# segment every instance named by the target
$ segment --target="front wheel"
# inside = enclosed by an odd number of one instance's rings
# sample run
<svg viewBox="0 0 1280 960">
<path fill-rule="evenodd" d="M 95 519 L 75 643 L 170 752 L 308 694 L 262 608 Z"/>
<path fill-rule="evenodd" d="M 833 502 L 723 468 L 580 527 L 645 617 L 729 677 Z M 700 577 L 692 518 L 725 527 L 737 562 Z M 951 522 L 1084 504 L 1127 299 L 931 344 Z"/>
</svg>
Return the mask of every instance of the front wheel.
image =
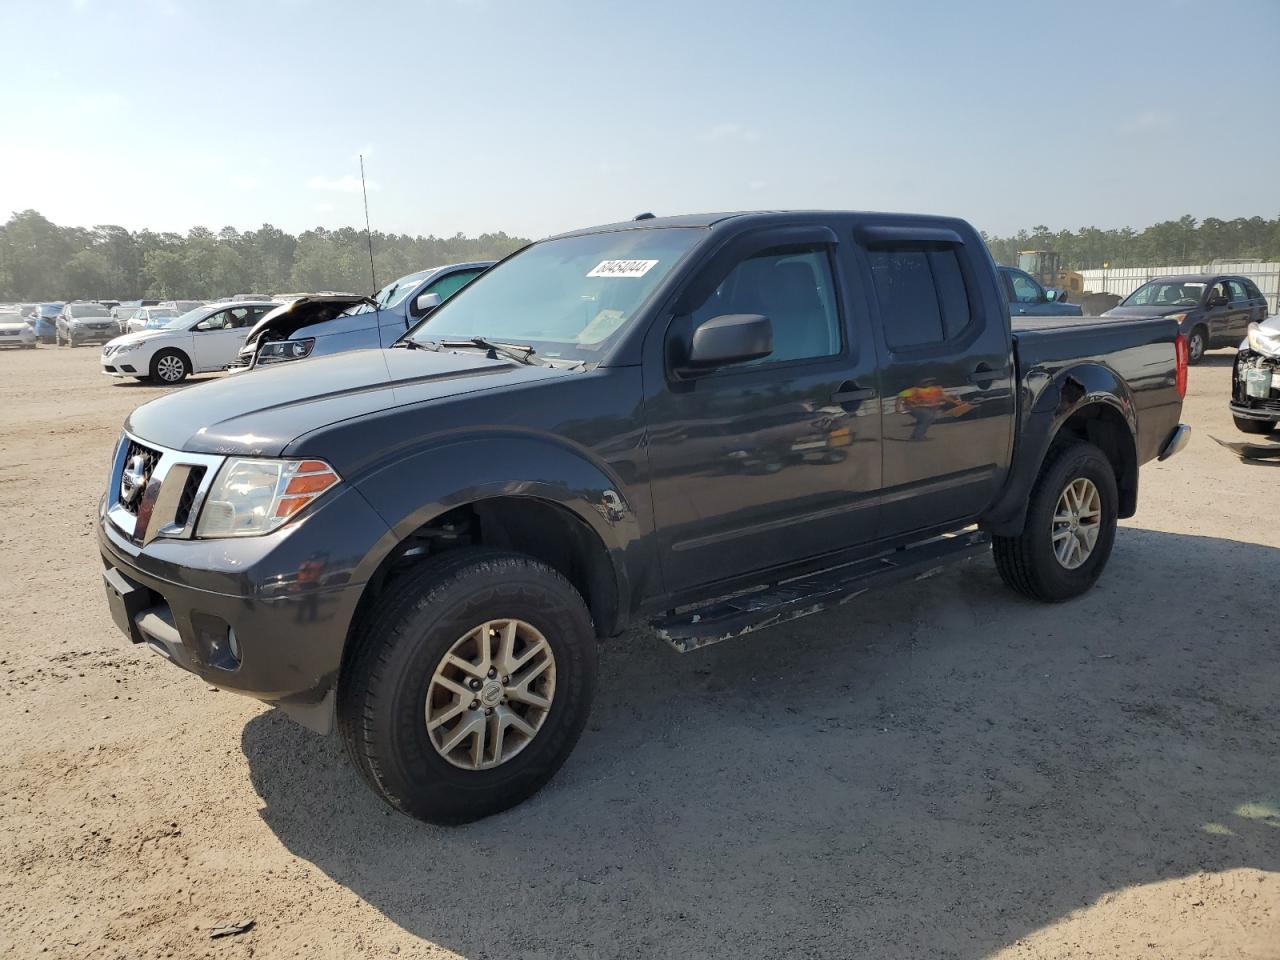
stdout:
<svg viewBox="0 0 1280 960">
<path fill-rule="evenodd" d="M 153 358 L 150 369 L 150 376 L 153 381 L 168 385 L 178 384 L 190 374 L 190 367 L 184 356 L 178 351 L 170 349 L 161 351 Z"/>
<path fill-rule="evenodd" d="M 438 824 L 458 824 L 482 818 L 518 804 L 541 788 L 567 759 L 585 724 L 595 688 L 596 644 L 591 618 L 580 594 L 557 571 L 526 555 L 483 549 L 461 549 L 428 561 L 376 601 L 355 641 L 358 645 L 340 680 L 338 722 L 351 760 L 374 790 L 392 806 L 413 817 Z"/>
<path fill-rule="evenodd" d="M 1118 517 L 1118 495 L 1113 467 L 1099 448 L 1084 441 L 1054 446 L 1044 463 L 1031 495 L 1024 530 L 1018 537 L 993 537 L 993 553 L 999 573 L 1006 584 L 1023 595 L 1045 602 L 1062 602 L 1088 591 L 1099 578 L 1113 547 Z"/>
<path fill-rule="evenodd" d="M 1247 434 L 1258 435 L 1265 435 L 1270 433 L 1277 428 L 1277 422 L 1273 421 L 1259 420 L 1235 416 L 1233 419 L 1237 429 Z"/>
</svg>

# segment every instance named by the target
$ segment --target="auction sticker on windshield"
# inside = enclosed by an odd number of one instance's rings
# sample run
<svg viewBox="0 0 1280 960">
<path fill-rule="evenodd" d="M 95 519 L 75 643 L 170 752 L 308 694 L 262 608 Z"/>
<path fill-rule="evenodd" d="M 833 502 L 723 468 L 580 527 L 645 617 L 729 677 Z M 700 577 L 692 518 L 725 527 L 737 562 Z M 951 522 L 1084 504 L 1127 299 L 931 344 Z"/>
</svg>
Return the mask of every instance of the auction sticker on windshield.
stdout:
<svg viewBox="0 0 1280 960">
<path fill-rule="evenodd" d="M 602 261 L 588 273 L 586 277 L 643 277 L 659 260 L 631 259 Z"/>
</svg>

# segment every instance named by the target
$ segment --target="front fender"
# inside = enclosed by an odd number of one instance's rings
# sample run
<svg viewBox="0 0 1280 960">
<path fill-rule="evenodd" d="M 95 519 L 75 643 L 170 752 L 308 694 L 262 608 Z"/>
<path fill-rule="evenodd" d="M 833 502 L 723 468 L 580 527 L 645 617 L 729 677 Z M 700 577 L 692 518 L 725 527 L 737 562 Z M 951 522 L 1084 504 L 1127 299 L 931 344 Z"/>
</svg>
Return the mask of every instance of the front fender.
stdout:
<svg viewBox="0 0 1280 960">
<path fill-rule="evenodd" d="M 619 599 L 631 596 L 626 556 L 640 541 L 639 523 L 631 504 L 632 495 L 617 476 L 583 449 L 561 438 L 506 429 L 481 436 L 433 444 L 380 468 L 358 481 L 357 488 L 391 529 L 362 565 L 362 575 L 370 577 L 392 550 L 417 529 L 454 508 L 498 497 L 526 497 L 554 504 L 569 510 L 594 533 L 609 558 Z"/>
<path fill-rule="evenodd" d="M 1122 377 L 1104 363 L 1084 362 L 1063 369 L 1045 380 L 1030 400 L 1030 410 L 1022 418 L 1016 443 L 1009 484 L 997 502 L 982 519 L 981 527 L 997 535 L 1012 536 L 1022 531 L 1030 494 L 1048 452 L 1064 425 L 1076 414 L 1090 406 L 1102 404 L 1119 414 L 1127 426 L 1136 465 L 1137 410 L 1132 391 Z M 1036 390 L 1036 384 L 1029 383 L 1027 389 Z"/>
</svg>

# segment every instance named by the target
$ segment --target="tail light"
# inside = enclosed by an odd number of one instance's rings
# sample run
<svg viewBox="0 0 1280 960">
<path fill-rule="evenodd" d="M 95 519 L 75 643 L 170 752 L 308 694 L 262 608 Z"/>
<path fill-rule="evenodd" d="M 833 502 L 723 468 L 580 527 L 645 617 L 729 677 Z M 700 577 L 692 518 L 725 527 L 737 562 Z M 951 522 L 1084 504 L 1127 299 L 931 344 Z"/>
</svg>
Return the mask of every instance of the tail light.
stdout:
<svg viewBox="0 0 1280 960">
<path fill-rule="evenodd" d="M 1189 361 L 1189 352 L 1186 338 L 1183 334 L 1178 334 L 1175 341 L 1176 371 L 1176 385 L 1180 398 L 1186 397 Z"/>
</svg>

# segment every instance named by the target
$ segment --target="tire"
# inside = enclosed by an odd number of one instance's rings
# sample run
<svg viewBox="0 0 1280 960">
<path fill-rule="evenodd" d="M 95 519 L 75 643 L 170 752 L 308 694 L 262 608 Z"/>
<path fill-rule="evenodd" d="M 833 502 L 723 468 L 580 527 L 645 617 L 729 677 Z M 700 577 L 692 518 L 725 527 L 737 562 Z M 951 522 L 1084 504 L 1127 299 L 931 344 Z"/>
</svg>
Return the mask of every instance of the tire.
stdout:
<svg viewBox="0 0 1280 960">
<path fill-rule="evenodd" d="M 1089 443 L 1076 441 L 1053 446 L 1047 456 L 1031 494 L 1024 530 L 1018 537 L 993 537 L 993 553 L 1000 576 L 1009 587 L 1030 598 L 1044 602 L 1063 602 L 1085 593 L 1095 584 L 1106 564 L 1114 543 L 1118 514 L 1118 492 L 1113 468 L 1101 450 Z M 1086 480 L 1092 485 L 1100 501 L 1096 539 L 1086 559 L 1072 570 L 1063 564 L 1055 552 L 1055 513 L 1066 488 L 1078 480 Z"/>
<path fill-rule="evenodd" d="M 526 555 L 486 549 L 459 549 L 427 562 L 391 587 L 367 613 L 339 681 L 338 724 L 350 759 L 375 792 L 394 808 L 420 820 L 443 825 L 463 824 L 508 809 L 534 794 L 556 773 L 578 740 L 590 710 L 596 679 L 596 641 L 591 618 L 581 596 L 559 572 Z M 551 650 L 553 691 L 546 695 L 551 702 L 535 732 L 509 759 L 480 769 L 465 769 L 439 749 L 427 727 L 428 696 L 446 656 L 481 626 L 497 620 L 518 621 L 540 633 Z M 451 709 L 460 711 L 456 727 L 438 727 L 445 738 L 471 719 L 489 725 L 457 699 Z M 489 685 L 504 679 L 500 675 L 476 695 L 490 694 Z M 491 707 L 492 713 L 524 707 Z M 475 746 L 476 739 L 469 737 L 462 742 Z"/>
<path fill-rule="evenodd" d="M 1270 434 L 1277 426 L 1277 421 L 1272 421 L 1258 420 L 1239 417 L 1233 417 L 1234 423 L 1238 430 L 1247 434 L 1258 435 L 1263 435 Z"/>
<path fill-rule="evenodd" d="M 165 385 L 175 385 L 182 382 L 191 372 L 190 363 L 180 351 L 173 349 L 164 349 L 157 353 L 150 363 L 149 381 Z"/>
<path fill-rule="evenodd" d="M 1201 362 L 1209 345 L 1208 331 L 1203 327 L 1195 327 L 1188 338 L 1188 365 L 1195 365 Z"/>
</svg>

